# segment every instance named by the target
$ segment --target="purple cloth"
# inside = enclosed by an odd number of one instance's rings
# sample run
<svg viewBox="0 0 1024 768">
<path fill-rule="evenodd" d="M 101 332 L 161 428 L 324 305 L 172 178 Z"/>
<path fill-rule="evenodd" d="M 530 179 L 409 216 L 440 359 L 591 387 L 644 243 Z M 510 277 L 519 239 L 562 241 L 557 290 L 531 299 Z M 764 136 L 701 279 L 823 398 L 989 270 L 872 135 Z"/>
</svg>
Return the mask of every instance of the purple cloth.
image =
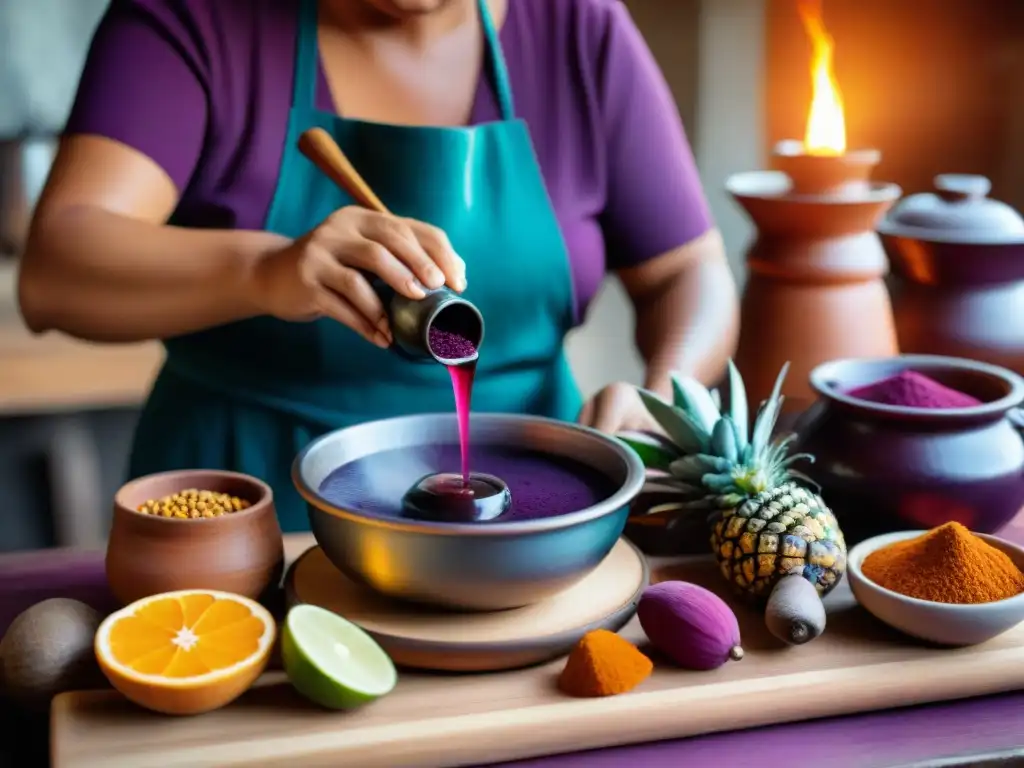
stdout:
<svg viewBox="0 0 1024 768">
<path fill-rule="evenodd" d="M 636 265 L 695 238 L 710 229 L 711 219 L 691 152 L 668 87 L 624 5 L 618 0 L 511 0 L 500 35 L 519 117 L 528 125 L 548 190 L 570 252 L 580 320 L 608 270 Z M 274 0 L 114 0 L 95 35 L 66 131 L 107 136 L 142 152 L 163 168 L 183 193 L 174 220 L 184 226 L 261 229 L 272 197 L 284 145 L 292 85 L 298 3 Z M 481 76 L 470 120 L 473 125 L 500 118 L 491 79 Z M 319 109 L 333 110 L 324 72 L 321 68 L 317 98 Z"/>
</svg>

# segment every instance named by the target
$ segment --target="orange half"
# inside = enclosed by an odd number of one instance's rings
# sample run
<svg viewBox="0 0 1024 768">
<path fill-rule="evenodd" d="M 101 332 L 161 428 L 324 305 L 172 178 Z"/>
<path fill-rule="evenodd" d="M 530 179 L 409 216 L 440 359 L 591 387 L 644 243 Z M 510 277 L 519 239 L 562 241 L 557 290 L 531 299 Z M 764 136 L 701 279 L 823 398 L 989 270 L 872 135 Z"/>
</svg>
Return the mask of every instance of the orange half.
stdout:
<svg viewBox="0 0 1024 768">
<path fill-rule="evenodd" d="M 245 691 L 265 668 L 276 634 L 276 625 L 270 613 L 255 601 L 238 595 L 206 590 L 185 590 L 144 598 L 109 616 L 97 631 L 94 648 L 99 664 L 112 685 L 128 698 L 144 707 L 172 714 L 194 714 L 223 706 Z"/>
</svg>

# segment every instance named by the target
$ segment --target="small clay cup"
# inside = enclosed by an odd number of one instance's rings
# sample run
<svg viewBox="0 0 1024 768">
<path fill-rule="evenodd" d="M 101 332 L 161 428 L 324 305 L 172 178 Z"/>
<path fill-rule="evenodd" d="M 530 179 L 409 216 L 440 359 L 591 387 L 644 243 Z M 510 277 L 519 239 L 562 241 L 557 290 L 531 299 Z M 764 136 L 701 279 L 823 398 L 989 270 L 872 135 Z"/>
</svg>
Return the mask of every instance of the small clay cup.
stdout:
<svg viewBox="0 0 1024 768">
<path fill-rule="evenodd" d="M 117 492 L 114 501 L 112 526 L 106 553 L 106 574 L 112 594 L 124 604 L 159 593 L 188 589 L 215 589 L 258 599 L 269 586 L 276 585 L 282 574 L 284 557 L 282 533 L 276 515 L 272 491 L 267 484 L 251 476 L 232 472 L 212 470 L 182 470 L 149 475 L 130 481 Z M 183 519 L 157 517 L 135 511 L 144 501 L 160 498 L 190 488 L 230 494 L 251 501 L 251 507 L 215 518 Z"/>
</svg>

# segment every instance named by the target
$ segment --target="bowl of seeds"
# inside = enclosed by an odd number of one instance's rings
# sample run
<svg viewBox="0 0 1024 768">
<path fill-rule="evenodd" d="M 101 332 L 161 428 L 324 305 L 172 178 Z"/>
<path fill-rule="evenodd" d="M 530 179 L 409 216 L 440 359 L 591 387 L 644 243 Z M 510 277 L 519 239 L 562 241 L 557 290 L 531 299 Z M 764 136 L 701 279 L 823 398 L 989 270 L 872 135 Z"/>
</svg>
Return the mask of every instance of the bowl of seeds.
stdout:
<svg viewBox="0 0 1024 768">
<path fill-rule="evenodd" d="M 257 598 L 280 578 L 283 562 L 283 542 L 270 487 L 254 477 L 233 472 L 213 470 L 180 470 L 145 476 L 128 482 L 115 494 L 111 529 L 106 554 L 106 574 L 113 595 L 124 604 L 156 594 L 185 589 L 213 589 Z"/>
</svg>

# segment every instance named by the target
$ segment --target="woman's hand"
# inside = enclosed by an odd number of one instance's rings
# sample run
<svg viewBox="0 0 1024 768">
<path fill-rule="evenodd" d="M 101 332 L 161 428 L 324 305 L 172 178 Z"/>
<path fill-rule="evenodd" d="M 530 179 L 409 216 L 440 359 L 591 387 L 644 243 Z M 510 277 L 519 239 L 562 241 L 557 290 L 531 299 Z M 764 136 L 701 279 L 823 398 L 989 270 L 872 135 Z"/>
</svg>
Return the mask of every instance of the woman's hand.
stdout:
<svg viewBox="0 0 1024 768">
<path fill-rule="evenodd" d="M 397 292 L 411 299 L 424 298 L 426 289 L 436 289 L 446 284 L 459 293 L 466 288 L 465 264 L 455 252 L 444 232 L 423 222 L 350 206 L 338 210 L 312 231 L 259 261 L 253 269 L 253 298 L 260 312 L 291 321 L 305 321 L 328 316 L 349 327 L 377 346 L 387 348 L 392 340 L 385 309 L 363 272 L 376 275 Z"/>
<path fill-rule="evenodd" d="M 660 432 L 660 428 L 647 411 L 634 386 L 621 382 L 616 382 L 605 387 L 584 404 L 578 418 L 579 423 L 612 434 L 628 431 Z"/>
</svg>

